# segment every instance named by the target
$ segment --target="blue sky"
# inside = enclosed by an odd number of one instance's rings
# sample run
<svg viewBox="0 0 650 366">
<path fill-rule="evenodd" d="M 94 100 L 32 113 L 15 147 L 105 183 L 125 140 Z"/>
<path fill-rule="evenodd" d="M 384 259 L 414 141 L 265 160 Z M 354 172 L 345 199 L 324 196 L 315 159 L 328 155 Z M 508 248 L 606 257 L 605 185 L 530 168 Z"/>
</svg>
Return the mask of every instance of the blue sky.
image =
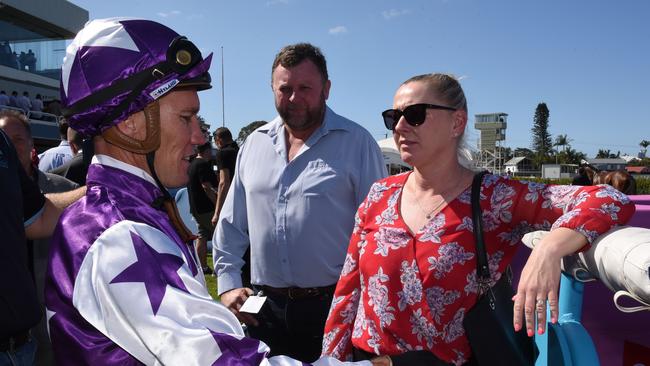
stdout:
<svg viewBox="0 0 650 366">
<path fill-rule="evenodd" d="M 534 112 L 538 103 L 546 102 L 550 111 L 550 130 L 551 135 L 568 134 L 572 147 L 593 157 L 600 148 L 636 155 L 641 139 L 650 140 L 650 2 L 642 0 L 630 1 L 576 0 L 526 1 L 504 0 L 417 0 L 403 1 L 307 0 L 175 1 L 113 0 L 109 1 L 73 0 L 75 4 L 89 10 L 90 19 L 117 16 L 139 17 L 158 21 L 187 36 L 205 53 L 215 52 L 212 73 L 214 89 L 201 93 L 202 114 L 214 129 L 222 125 L 221 88 L 221 46 L 224 50 L 225 88 L 225 124 L 236 135 L 243 126 L 255 120 L 270 120 L 276 116 L 270 84 L 271 65 L 276 52 L 285 45 L 304 41 L 319 46 L 326 56 L 332 87 L 328 104 L 337 112 L 361 124 L 379 140 L 387 134 L 379 113 L 391 106 L 393 94 L 401 82 L 414 75 L 437 71 L 453 73 L 460 78 L 467 97 L 470 118 L 466 134 L 471 145 L 475 146 L 478 133 L 473 127 L 473 114 L 502 112 L 509 113 L 505 147 L 530 147 Z"/>
</svg>

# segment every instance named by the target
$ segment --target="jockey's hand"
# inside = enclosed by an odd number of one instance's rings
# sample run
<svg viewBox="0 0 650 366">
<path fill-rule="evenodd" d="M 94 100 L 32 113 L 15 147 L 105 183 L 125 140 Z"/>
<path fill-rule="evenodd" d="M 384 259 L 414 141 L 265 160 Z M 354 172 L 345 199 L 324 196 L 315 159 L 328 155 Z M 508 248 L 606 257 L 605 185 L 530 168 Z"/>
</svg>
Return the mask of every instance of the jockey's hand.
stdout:
<svg viewBox="0 0 650 366">
<path fill-rule="evenodd" d="M 260 324 L 258 322 L 252 314 L 244 313 L 238 311 L 242 306 L 248 297 L 253 294 L 253 290 L 249 288 L 236 288 L 221 294 L 220 299 L 221 303 L 227 307 L 239 320 L 247 325 L 252 326 L 257 326 Z"/>
</svg>

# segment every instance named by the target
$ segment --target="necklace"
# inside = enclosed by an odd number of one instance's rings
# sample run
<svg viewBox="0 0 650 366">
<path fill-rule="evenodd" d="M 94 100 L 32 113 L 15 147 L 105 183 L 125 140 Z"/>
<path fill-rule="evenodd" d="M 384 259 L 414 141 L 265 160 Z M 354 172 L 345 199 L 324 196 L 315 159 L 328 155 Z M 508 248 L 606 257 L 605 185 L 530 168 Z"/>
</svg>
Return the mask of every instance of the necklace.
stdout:
<svg viewBox="0 0 650 366">
<path fill-rule="evenodd" d="M 428 212 L 421 206 L 418 200 L 415 200 L 416 204 L 425 215 L 426 219 L 429 220 L 432 218 L 432 214 L 446 202 L 444 198 L 442 198 L 440 202 L 432 209 Z"/>
</svg>

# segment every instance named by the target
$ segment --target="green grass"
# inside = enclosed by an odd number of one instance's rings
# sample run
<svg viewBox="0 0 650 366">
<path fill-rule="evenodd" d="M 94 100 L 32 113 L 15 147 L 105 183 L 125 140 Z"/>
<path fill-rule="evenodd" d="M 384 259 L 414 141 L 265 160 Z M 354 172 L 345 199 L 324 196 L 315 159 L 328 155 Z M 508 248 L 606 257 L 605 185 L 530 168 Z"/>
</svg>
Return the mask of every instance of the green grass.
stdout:
<svg viewBox="0 0 650 366">
<path fill-rule="evenodd" d="M 219 297 L 217 293 L 217 284 L 216 277 L 213 275 L 205 275 L 206 284 L 207 284 L 208 291 L 212 297 L 216 300 L 219 300 Z M 213 262 L 211 253 L 208 253 L 207 261 L 210 268 L 214 269 L 213 266 Z"/>
</svg>

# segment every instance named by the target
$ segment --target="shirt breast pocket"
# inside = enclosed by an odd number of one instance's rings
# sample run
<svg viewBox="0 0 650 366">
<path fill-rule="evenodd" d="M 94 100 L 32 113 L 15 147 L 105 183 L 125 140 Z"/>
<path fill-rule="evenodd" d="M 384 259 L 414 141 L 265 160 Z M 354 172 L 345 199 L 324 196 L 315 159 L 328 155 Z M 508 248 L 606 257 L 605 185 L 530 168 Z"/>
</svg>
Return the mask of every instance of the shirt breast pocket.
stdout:
<svg viewBox="0 0 650 366">
<path fill-rule="evenodd" d="M 340 171 L 337 167 L 338 166 L 337 162 L 327 161 L 320 159 L 316 160 L 310 161 L 301 175 L 302 187 L 301 191 L 304 197 L 312 197 L 327 196 L 335 193 L 338 188 L 340 188 L 340 184 L 343 178 Z"/>
</svg>

